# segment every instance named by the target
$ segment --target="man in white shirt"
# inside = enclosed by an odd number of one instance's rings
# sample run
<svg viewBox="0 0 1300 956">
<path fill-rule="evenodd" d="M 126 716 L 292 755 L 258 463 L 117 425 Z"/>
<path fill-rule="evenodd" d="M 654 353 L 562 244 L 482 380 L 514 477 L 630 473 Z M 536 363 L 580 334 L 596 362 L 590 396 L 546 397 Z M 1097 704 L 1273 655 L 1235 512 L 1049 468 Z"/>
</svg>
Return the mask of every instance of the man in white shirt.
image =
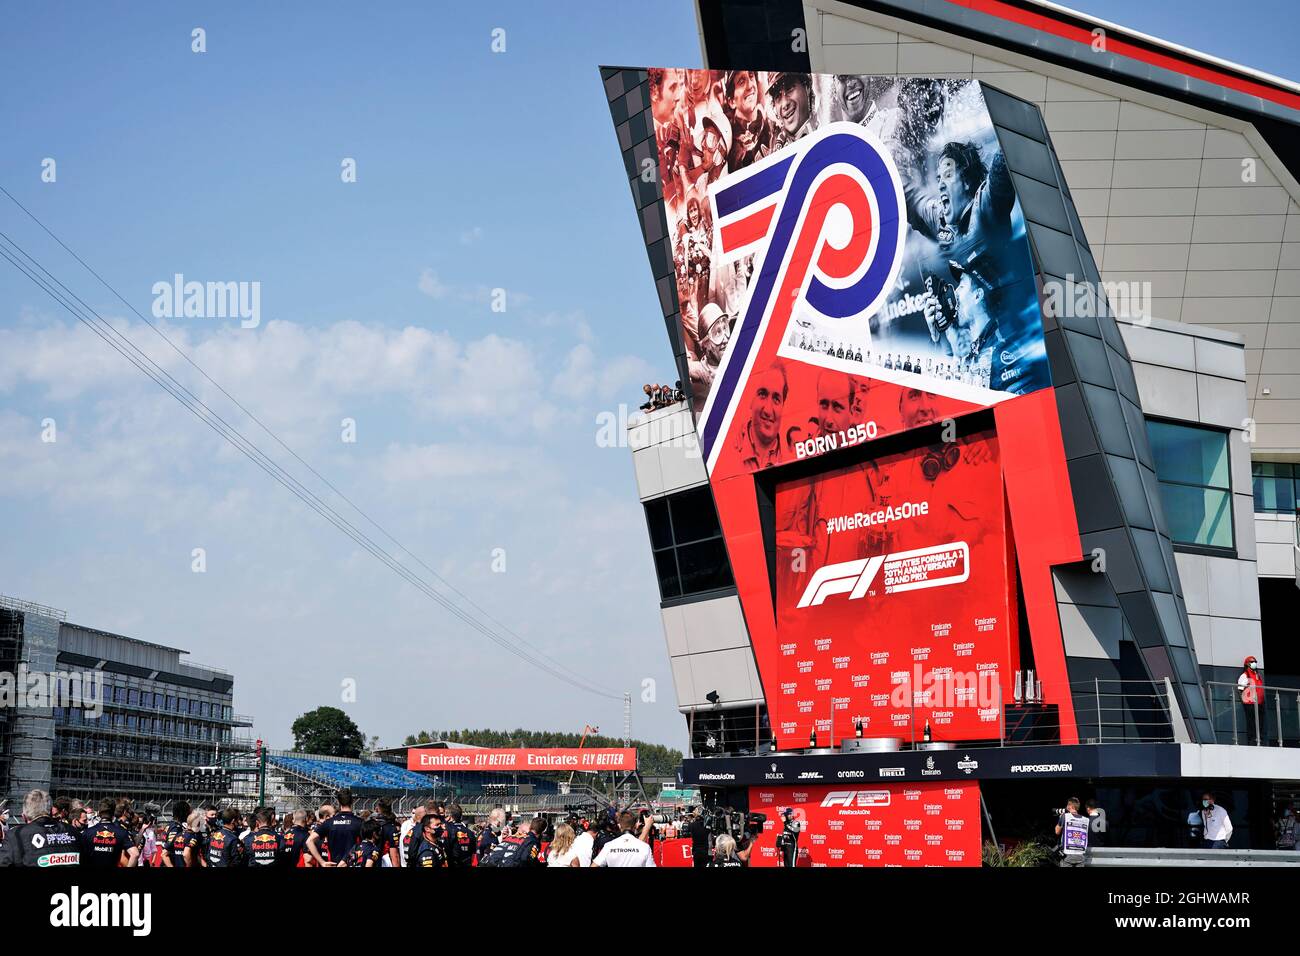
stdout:
<svg viewBox="0 0 1300 956">
<path fill-rule="evenodd" d="M 582 832 L 576 837 L 572 845 L 571 851 L 573 858 L 577 860 L 580 867 L 587 867 L 591 866 L 594 847 L 595 831 L 593 826 Z"/>
<path fill-rule="evenodd" d="M 399 830 L 398 847 L 398 867 L 407 867 L 407 851 L 412 834 L 417 822 L 417 817 L 422 817 L 426 811 L 424 805 L 420 804 L 413 809 L 409 818 L 403 822 Z"/>
<path fill-rule="evenodd" d="M 1227 848 L 1233 831 L 1233 826 L 1226 810 L 1217 806 L 1213 793 L 1205 792 L 1202 798 L 1202 808 L 1200 812 L 1203 829 L 1203 837 L 1206 848 L 1219 849 Z"/>
<path fill-rule="evenodd" d="M 606 844 L 592 862 L 591 867 L 654 867 L 653 852 L 649 844 L 645 842 L 632 832 L 636 822 L 636 815 L 628 811 L 622 811 L 618 817 L 620 835 Z"/>
</svg>

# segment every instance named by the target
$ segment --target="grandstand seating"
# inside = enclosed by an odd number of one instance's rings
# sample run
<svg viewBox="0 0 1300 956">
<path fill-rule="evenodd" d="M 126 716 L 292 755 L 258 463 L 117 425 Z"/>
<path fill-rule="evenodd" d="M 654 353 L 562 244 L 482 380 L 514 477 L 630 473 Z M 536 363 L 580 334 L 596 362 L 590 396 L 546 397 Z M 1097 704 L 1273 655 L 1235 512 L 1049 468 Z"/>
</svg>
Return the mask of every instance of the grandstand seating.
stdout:
<svg viewBox="0 0 1300 956">
<path fill-rule="evenodd" d="M 425 776 L 394 765 L 378 761 L 360 763 L 311 757 L 296 757 L 269 755 L 268 763 L 294 773 L 316 780 L 333 787 L 348 787 L 354 790 L 430 790 L 430 780 Z"/>
</svg>

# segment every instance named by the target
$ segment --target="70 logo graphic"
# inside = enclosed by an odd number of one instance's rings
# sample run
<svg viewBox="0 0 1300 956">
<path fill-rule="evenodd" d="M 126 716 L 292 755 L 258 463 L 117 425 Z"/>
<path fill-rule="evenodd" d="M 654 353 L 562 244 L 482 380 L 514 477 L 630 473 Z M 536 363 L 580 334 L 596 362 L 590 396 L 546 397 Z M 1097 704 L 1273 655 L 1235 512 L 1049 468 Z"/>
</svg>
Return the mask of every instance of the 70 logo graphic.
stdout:
<svg viewBox="0 0 1300 956">
<path fill-rule="evenodd" d="M 862 126 L 837 121 L 746 169 L 721 180 L 709 193 L 724 262 L 756 253 L 757 268 L 742 315 L 723 359 L 720 376 L 706 404 L 702 434 L 708 462 L 711 468 L 746 378 L 770 324 L 782 334 L 800 303 L 827 318 L 867 317 L 879 309 L 894 286 L 902 264 L 906 219 L 901 177 L 889 151 Z"/>
</svg>

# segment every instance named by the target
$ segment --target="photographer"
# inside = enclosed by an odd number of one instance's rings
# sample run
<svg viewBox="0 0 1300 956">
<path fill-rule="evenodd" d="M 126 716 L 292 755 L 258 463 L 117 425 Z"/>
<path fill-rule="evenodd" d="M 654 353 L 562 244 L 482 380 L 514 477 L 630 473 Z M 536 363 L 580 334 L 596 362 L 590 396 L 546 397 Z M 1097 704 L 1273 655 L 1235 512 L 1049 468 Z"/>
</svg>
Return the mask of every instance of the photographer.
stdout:
<svg viewBox="0 0 1300 956">
<path fill-rule="evenodd" d="M 652 809 L 647 808 L 640 811 L 637 824 L 638 837 L 650 847 L 652 852 L 657 836 L 657 829 Z"/>
<path fill-rule="evenodd" d="M 692 859 L 694 868 L 706 868 L 709 864 L 709 830 L 704 820 L 702 807 L 695 807 L 687 831 L 692 843 Z"/>
<path fill-rule="evenodd" d="M 1088 817 L 1080 813 L 1080 801 L 1075 797 L 1071 797 L 1055 828 L 1055 833 L 1059 838 L 1060 859 L 1058 864 L 1063 867 L 1085 866 L 1090 832 L 1090 822 Z"/>
</svg>

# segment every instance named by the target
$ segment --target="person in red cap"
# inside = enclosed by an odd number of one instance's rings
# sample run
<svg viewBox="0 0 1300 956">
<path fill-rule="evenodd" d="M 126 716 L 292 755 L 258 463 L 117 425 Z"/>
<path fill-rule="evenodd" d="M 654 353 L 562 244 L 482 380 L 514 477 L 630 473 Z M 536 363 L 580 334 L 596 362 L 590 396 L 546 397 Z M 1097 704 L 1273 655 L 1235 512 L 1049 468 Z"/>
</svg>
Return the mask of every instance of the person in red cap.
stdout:
<svg viewBox="0 0 1300 956">
<path fill-rule="evenodd" d="M 1242 674 L 1238 677 L 1237 686 L 1244 714 L 1247 740 L 1252 740 L 1256 746 L 1260 744 L 1264 716 L 1261 709 L 1264 693 L 1263 683 L 1259 673 L 1258 659 L 1253 655 L 1245 657 Z"/>
</svg>

